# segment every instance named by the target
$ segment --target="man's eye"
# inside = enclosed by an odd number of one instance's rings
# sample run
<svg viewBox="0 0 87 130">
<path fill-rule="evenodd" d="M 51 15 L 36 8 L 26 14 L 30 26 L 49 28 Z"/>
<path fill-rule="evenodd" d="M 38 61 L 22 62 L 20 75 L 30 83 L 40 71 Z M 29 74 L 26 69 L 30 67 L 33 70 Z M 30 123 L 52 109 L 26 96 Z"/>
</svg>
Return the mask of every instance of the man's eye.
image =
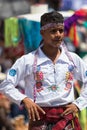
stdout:
<svg viewBox="0 0 87 130">
<path fill-rule="evenodd" d="M 64 32 L 64 29 L 59 29 L 60 34 L 61 33 Z"/>
<path fill-rule="evenodd" d="M 61 33 L 65 32 L 64 31 L 64 29 L 56 29 L 58 30 L 54 29 L 49 32 L 54 33 L 56 33 L 58 31 Z"/>
<path fill-rule="evenodd" d="M 56 30 L 52 30 L 49 32 L 54 33 L 56 32 Z"/>
</svg>

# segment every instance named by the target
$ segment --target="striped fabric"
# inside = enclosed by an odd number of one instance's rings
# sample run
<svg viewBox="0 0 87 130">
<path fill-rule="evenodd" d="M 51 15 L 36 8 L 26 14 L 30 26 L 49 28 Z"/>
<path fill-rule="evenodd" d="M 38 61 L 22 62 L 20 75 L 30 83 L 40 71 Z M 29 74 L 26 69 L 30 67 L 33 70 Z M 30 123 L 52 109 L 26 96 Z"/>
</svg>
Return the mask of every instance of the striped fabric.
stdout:
<svg viewBox="0 0 87 130">
<path fill-rule="evenodd" d="M 47 107 L 48 108 L 43 108 L 43 109 L 46 113 L 46 115 L 45 116 L 41 115 L 41 121 L 37 122 L 39 121 L 30 122 L 30 128 L 31 126 L 30 130 L 82 130 L 81 128 L 77 117 L 73 117 L 73 114 L 69 114 L 64 116 L 61 116 L 61 114 L 65 109 L 64 107 L 60 108 L 62 107 L 57 107 L 53 108 Z"/>
</svg>

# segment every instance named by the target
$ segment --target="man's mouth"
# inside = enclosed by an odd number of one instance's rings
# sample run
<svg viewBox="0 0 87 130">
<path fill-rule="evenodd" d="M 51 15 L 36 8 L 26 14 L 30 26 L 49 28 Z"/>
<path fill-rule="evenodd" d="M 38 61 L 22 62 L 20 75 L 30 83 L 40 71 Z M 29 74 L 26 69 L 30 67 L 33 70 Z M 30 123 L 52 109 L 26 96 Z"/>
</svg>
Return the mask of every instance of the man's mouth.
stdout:
<svg viewBox="0 0 87 130">
<path fill-rule="evenodd" d="M 53 41 L 57 42 L 61 42 L 63 40 L 59 39 L 56 39 Z"/>
</svg>

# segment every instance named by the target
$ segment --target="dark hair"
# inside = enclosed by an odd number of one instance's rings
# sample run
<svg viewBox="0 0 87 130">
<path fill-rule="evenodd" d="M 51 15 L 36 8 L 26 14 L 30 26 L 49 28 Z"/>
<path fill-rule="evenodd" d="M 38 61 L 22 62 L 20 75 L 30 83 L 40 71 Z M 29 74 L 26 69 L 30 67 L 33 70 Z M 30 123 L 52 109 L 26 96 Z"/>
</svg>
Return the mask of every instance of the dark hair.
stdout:
<svg viewBox="0 0 87 130">
<path fill-rule="evenodd" d="M 53 12 L 44 13 L 41 17 L 41 23 L 40 21 L 41 27 L 47 24 L 52 23 L 63 23 L 64 22 L 64 18 L 63 15 L 56 11 L 51 11 Z"/>
</svg>

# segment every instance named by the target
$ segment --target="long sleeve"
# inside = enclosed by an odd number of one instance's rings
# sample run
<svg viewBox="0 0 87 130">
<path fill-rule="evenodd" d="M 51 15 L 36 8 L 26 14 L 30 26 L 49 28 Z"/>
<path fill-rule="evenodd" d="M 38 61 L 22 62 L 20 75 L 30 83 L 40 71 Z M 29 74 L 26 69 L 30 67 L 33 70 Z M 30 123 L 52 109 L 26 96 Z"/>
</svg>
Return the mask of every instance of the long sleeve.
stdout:
<svg viewBox="0 0 87 130">
<path fill-rule="evenodd" d="M 24 79 L 25 75 L 25 67 L 24 58 L 23 57 L 19 59 L 15 62 L 15 63 L 9 70 L 7 74 L 7 76 L 5 80 L 0 84 L 0 91 L 3 93 L 10 99 L 17 104 L 20 105 L 21 101 L 27 96 L 23 94 L 16 88 L 15 88 L 22 79 Z"/>
<path fill-rule="evenodd" d="M 73 103 L 77 105 L 80 110 L 83 110 L 86 106 L 87 108 L 87 65 L 85 63 L 80 57 L 76 56 L 77 58 L 75 61 L 76 66 L 77 64 L 77 70 L 75 70 L 75 79 L 76 79 L 82 82 L 83 85 L 81 87 L 81 91 L 79 96 Z"/>
</svg>

